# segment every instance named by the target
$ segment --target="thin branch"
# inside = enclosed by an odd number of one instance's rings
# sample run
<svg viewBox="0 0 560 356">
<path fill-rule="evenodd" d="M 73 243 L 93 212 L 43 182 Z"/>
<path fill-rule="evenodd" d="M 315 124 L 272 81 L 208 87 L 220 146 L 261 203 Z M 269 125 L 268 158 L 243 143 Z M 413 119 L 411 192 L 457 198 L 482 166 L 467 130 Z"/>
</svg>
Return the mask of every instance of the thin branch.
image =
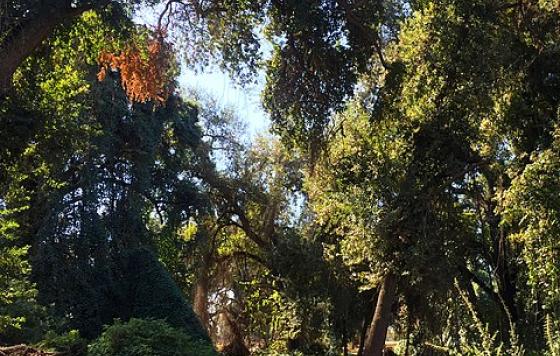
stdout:
<svg viewBox="0 0 560 356">
<path fill-rule="evenodd" d="M 244 251 L 235 251 L 230 254 L 222 256 L 219 257 L 216 261 L 218 264 L 223 263 L 231 259 L 240 257 L 244 257 L 252 260 L 259 263 L 260 264 L 265 267 L 270 269 L 270 265 L 262 258 L 252 253 Z"/>
</svg>

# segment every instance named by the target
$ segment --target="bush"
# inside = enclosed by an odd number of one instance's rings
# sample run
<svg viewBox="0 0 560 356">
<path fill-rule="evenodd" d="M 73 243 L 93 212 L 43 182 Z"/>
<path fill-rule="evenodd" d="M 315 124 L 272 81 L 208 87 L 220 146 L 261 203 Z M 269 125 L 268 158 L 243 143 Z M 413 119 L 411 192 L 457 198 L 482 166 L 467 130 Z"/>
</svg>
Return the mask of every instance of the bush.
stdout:
<svg viewBox="0 0 560 356">
<path fill-rule="evenodd" d="M 165 356 L 213 356 L 217 355 L 209 342 L 191 337 L 179 329 L 174 328 L 162 320 L 148 319 L 132 319 L 126 323 L 116 321 L 114 325 L 107 327 L 100 337 L 93 343 L 89 347 L 88 356 Z"/>
<path fill-rule="evenodd" d="M 58 334 L 52 331 L 47 332 L 43 341 L 42 341 L 37 345 L 42 349 L 46 349 L 55 351 L 66 355 L 70 355 L 77 356 L 86 355 L 87 349 L 87 344 L 86 340 L 82 338 L 77 330 L 72 330 L 68 332 L 63 334 Z"/>
</svg>

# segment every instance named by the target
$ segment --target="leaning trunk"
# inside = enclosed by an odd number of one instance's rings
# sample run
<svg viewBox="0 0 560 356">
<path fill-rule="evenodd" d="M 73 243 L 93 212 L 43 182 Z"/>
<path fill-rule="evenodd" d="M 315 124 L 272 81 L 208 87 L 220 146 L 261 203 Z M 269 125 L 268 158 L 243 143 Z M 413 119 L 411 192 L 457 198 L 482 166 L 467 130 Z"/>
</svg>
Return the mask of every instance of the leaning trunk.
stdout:
<svg viewBox="0 0 560 356">
<path fill-rule="evenodd" d="M 374 314 L 365 343 L 363 356 L 382 356 L 388 327 L 391 317 L 391 308 L 395 297 L 396 289 L 396 277 L 392 274 L 388 274 L 384 279 L 380 289 Z"/>
</svg>

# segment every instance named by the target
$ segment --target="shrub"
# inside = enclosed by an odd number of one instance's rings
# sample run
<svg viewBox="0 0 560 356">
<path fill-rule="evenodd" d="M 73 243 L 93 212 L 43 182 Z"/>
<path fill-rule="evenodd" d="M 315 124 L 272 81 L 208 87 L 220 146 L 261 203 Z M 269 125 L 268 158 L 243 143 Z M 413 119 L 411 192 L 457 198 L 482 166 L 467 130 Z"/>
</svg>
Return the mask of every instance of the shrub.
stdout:
<svg viewBox="0 0 560 356">
<path fill-rule="evenodd" d="M 66 355 L 70 355 L 77 356 L 86 355 L 87 349 L 87 341 L 80 336 L 78 330 L 72 330 L 68 332 L 63 334 L 58 334 L 52 331 L 47 332 L 43 341 L 42 341 L 37 345 L 42 349 L 46 349 L 56 351 Z"/>
<path fill-rule="evenodd" d="M 172 327 L 162 320 L 148 319 L 132 319 L 125 323 L 117 321 L 111 326 L 107 327 L 100 337 L 89 346 L 88 355 L 91 356 L 168 356 L 213 356 L 217 355 L 209 342 L 192 337 L 181 330 Z"/>
</svg>

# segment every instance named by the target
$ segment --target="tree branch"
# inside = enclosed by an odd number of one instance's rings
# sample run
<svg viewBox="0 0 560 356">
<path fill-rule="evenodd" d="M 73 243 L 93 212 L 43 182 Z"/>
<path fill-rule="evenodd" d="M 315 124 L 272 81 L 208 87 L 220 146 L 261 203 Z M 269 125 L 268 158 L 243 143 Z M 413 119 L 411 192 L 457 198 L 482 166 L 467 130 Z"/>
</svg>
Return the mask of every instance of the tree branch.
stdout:
<svg viewBox="0 0 560 356">
<path fill-rule="evenodd" d="M 80 15 L 84 12 L 96 8 L 102 8 L 111 2 L 109 0 L 90 2 L 78 7 L 72 7 L 69 2 L 63 6 L 54 6 L 45 4 L 37 10 L 40 15 L 25 22 L 19 31 L 3 41 L 0 45 L 0 97 L 4 95 L 10 90 L 12 82 L 13 75 L 22 62 L 27 58 L 52 34 L 56 27 Z"/>
</svg>

